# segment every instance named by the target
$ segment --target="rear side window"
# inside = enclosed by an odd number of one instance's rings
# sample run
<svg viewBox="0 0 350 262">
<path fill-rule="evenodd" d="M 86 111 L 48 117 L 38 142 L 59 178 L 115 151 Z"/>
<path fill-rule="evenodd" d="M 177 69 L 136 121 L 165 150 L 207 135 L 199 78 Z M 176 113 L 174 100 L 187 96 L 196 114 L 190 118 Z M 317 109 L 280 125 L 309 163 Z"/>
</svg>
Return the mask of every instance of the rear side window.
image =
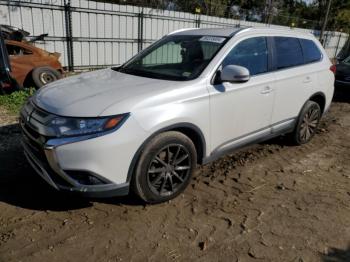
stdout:
<svg viewBox="0 0 350 262">
<path fill-rule="evenodd" d="M 322 56 L 322 55 L 316 44 L 311 40 L 305 39 L 299 39 L 302 47 L 304 58 L 304 62 L 306 63 L 310 63 L 315 62 L 321 60 Z"/>
<path fill-rule="evenodd" d="M 267 42 L 265 37 L 255 37 L 244 40 L 236 45 L 230 52 L 223 61 L 222 66 L 233 65 L 237 65 L 245 67 L 250 71 L 250 75 L 255 75 L 267 72 L 268 70 L 268 53 Z"/>
<path fill-rule="evenodd" d="M 276 65 L 277 69 L 282 69 L 292 67 L 303 64 L 304 60 L 301 46 L 298 39 L 297 38 L 289 37 L 274 37 L 275 45 L 276 61 Z"/>
</svg>

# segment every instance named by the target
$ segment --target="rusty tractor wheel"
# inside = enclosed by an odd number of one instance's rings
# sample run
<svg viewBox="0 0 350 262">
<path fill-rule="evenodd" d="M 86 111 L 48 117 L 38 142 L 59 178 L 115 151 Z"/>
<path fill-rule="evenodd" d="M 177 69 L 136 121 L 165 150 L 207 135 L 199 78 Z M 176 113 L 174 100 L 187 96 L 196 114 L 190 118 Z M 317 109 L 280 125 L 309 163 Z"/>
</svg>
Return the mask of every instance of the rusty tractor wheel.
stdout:
<svg viewBox="0 0 350 262">
<path fill-rule="evenodd" d="M 61 78 L 61 73 L 56 70 L 50 67 L 37 67 L 39 68 L 35 68 L 32 72 L 32 79 L 34 84 L 37 89 L 47 84 L 57 80 Z"/>
</svg>

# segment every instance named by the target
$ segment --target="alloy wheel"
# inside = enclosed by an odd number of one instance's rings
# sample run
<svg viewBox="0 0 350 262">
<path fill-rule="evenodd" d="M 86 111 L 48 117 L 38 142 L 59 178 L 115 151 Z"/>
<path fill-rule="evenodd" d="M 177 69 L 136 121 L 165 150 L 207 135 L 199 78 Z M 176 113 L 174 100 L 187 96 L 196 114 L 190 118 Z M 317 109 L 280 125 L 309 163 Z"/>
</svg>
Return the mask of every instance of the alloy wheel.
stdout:
<svg viewBox="0 0 350 262">
<path fill-rule="evenodd" d="M 155 156 L 151 162 L 148 169 L 147 178 L 148 185 L 152 192 L 158 195 L 163 196 L 168 196 L 176 193 L 186 181 L 191 171 L 191 162 L 190 155 L 188 151 L 183 145 L 177 144 L 173 144 L 165 147 L 160 150 Z"/>
<path fill-rule="evenodd" d="M 315 134 L 319 121 L 320 117 L 320 112 L 318 108 L 316 107 L 311 107 L 306 113 L 301 124 L 299 133 L 301 141 L 305 142 L 309 141 L 311 137 Z"/>
</svg>

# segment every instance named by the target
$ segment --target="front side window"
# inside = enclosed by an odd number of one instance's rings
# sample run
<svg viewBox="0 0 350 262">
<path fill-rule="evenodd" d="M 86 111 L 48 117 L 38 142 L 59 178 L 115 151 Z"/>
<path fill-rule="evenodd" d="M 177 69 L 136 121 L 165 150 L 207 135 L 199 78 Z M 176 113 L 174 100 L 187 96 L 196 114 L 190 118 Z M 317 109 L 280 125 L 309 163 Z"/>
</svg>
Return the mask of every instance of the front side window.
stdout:
<svg viewBox="0 0 350 262">
<path fill-rule="evenodd" d="M 321 60 L 322 56 L 322 55 L 315 43 L 311 40 L 305 39 L 299 39 L 302 47 L 305 63 L 310 63 L 315 62 Z"/>
<path fill-rule="evenodd" d="M 250 71 L 250 75 L 255 75 L 267 72 L 268 70 L 268 51 L 267 42 L 265 37 L 255 37 L 244 40 L 239 43 L 231 50 L 227 56 L 223 61 L 222 66 L 233 65 L 237 65 L 245 67 Z"/>
<path fill-rule="evenodd" d="M 304 60 L 302 51 L 301 46 L 298 39 L 297 38 L 289 37 L 274 37 L 275 44 L 276 58 L 276 65 L 277 69 L 282 69 L 291 67 L 303 64 Z"/>
<path fill-rule="evenodd" d="M 141 76 L 169 80 L 190 80 L 198 77 L 221 48 L 225 44 L 227 39 L 224 37 L 192 35 L 176 35 L 166 37 L 140 54 L 136 56 L 117 70 L 121 72 Z"/>
</svg>

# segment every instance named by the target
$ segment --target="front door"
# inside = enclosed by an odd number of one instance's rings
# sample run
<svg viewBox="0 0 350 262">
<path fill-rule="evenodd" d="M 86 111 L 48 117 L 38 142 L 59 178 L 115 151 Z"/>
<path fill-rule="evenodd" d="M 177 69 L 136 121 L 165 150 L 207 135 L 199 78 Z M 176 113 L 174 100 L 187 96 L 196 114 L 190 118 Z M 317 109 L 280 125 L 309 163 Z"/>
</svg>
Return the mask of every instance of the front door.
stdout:
<svg viewBox="0 0 350 262">
<path fill-rule="evenodd" d="M 236 44 L 223 61 L 221 67 L 222 68 L 228 65 L 238 65 L 246 67 L 250 71 L 251 79 L 244 83 L 228 83 L 228 82 L 209 85 L 211 117 L 211 143 L 212 152 L 228 150 L 236 145 L 244 143 L 254 139 L 259 136 L 268 135 L 270 131 L 271 119 L 273 109 L 274 97 L 274 80 L 272 74 L 268 74 L 269 60 L 267 38 L 263 37 L 255 37 L 243 40 Z"/>
</svg>

